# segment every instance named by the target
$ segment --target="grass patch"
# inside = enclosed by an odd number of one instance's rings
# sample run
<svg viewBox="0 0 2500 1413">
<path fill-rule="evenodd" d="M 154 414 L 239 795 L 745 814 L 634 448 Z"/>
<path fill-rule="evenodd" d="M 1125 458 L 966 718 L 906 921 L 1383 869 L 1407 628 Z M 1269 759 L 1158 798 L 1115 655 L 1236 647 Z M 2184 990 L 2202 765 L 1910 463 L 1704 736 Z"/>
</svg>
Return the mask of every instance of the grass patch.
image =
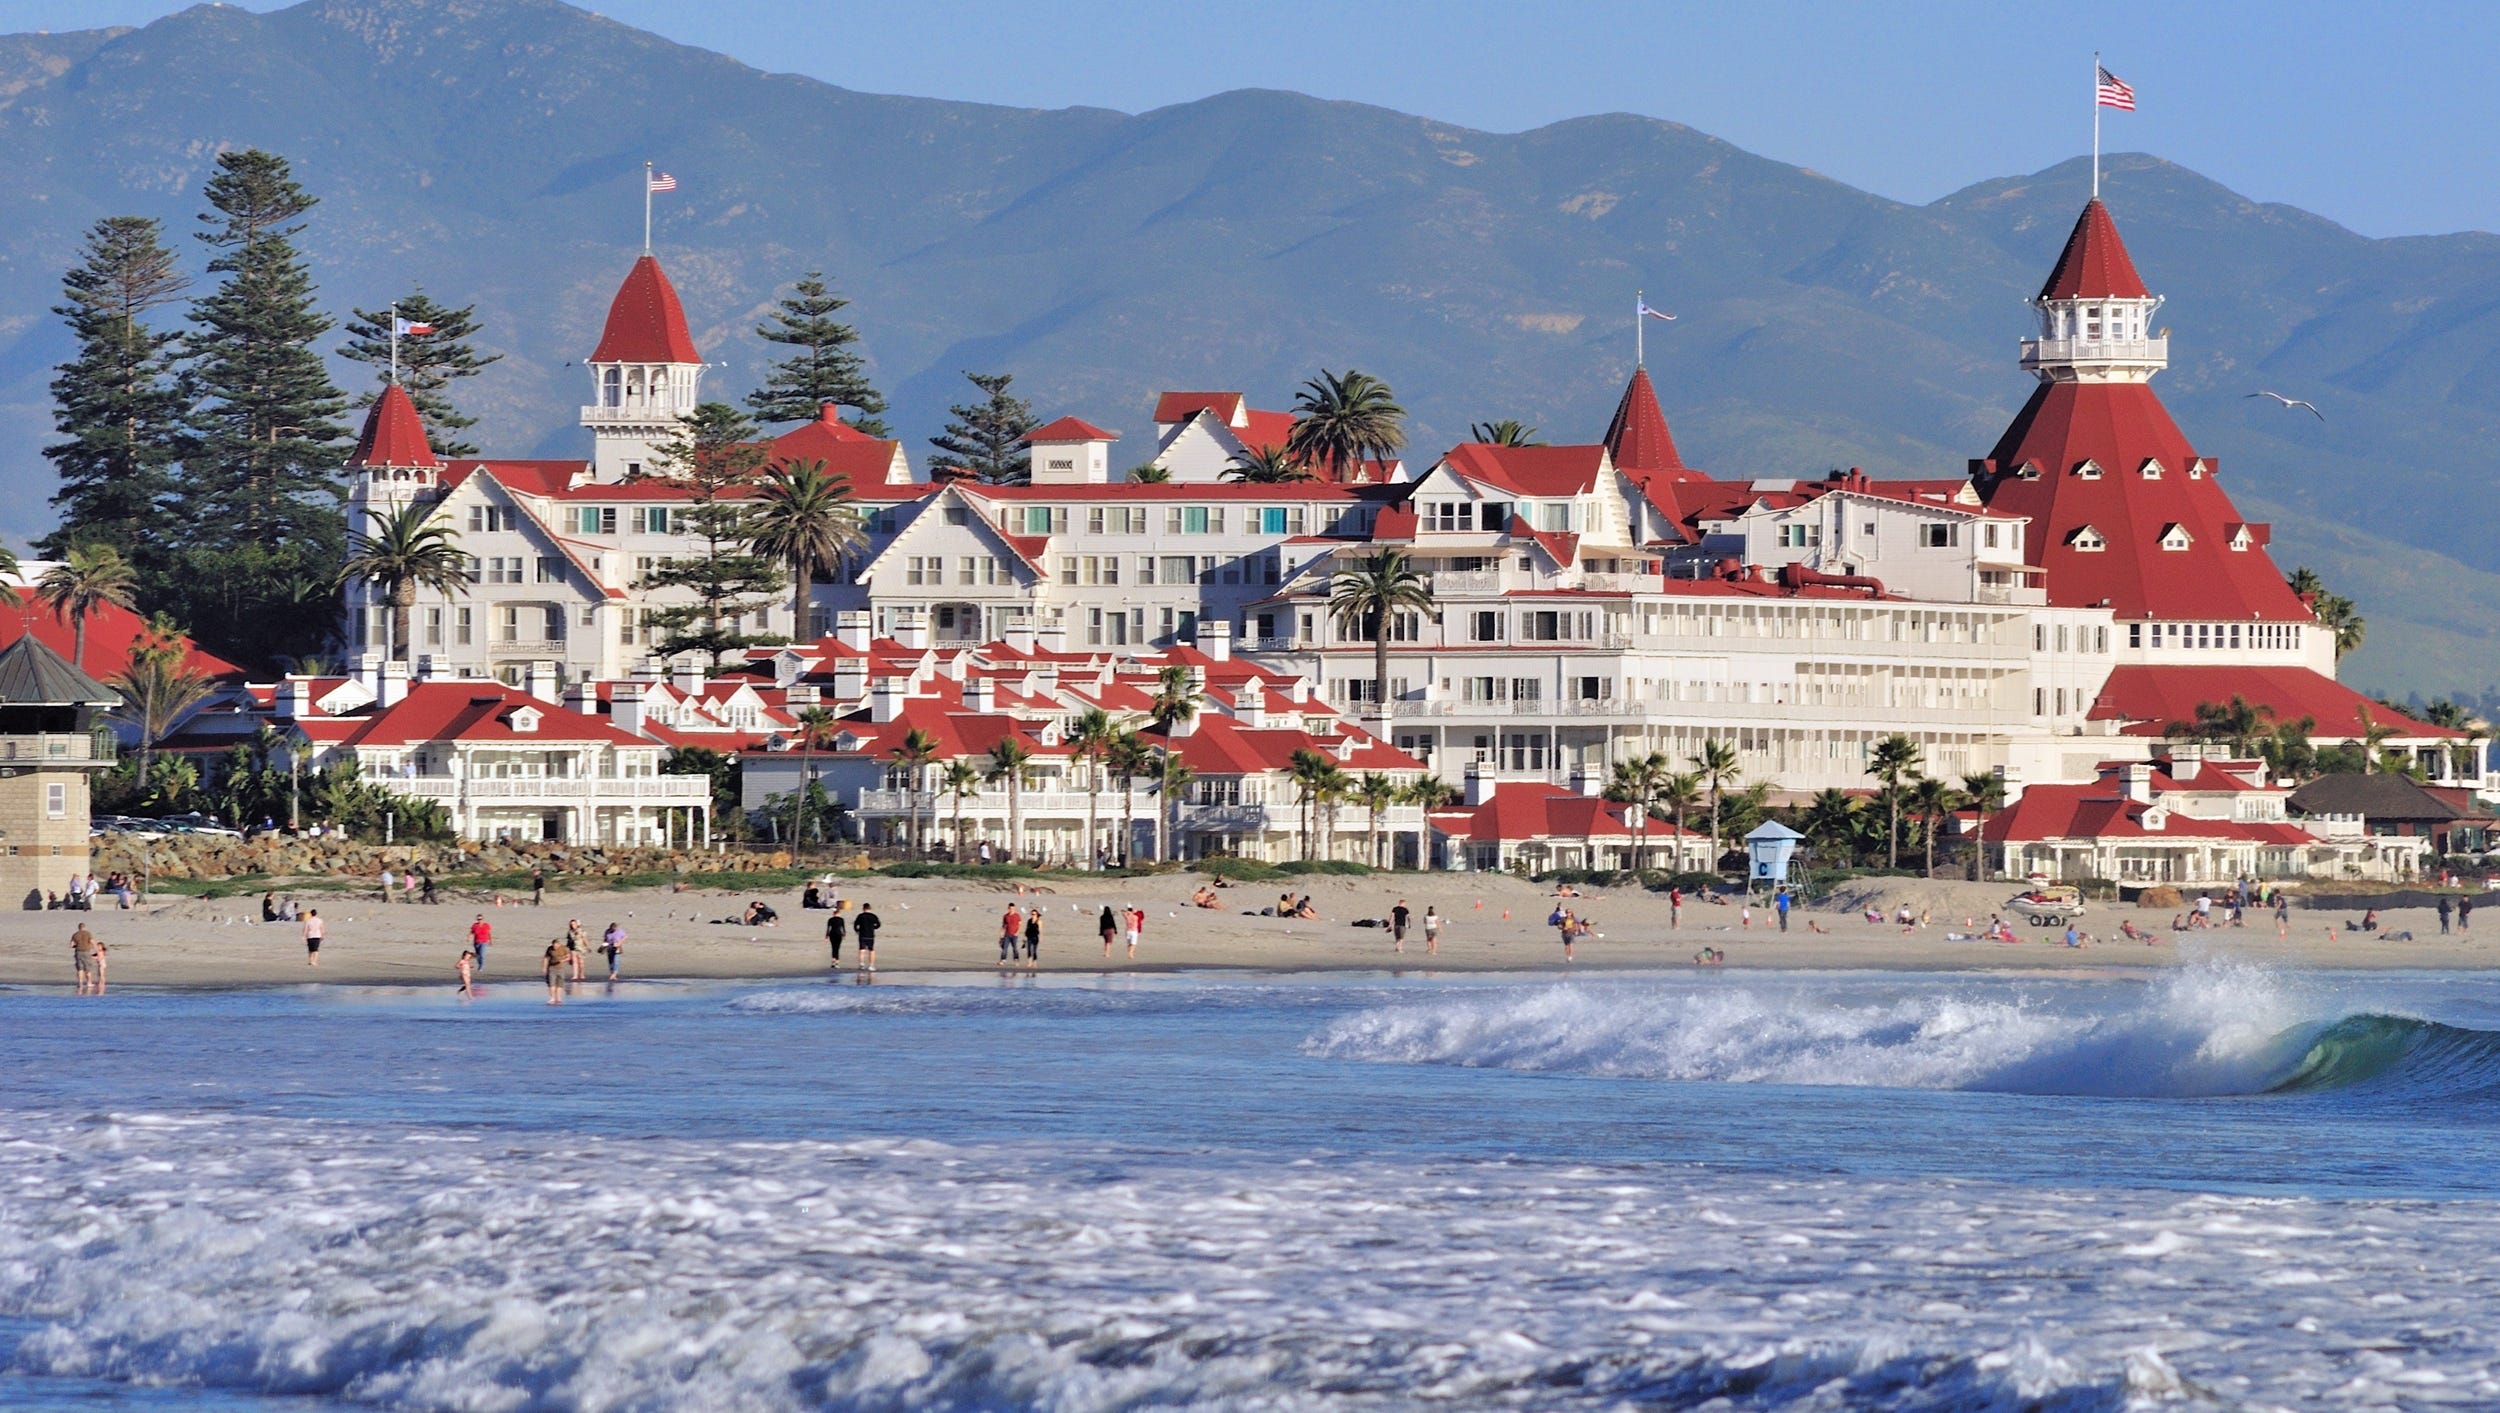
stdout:
<svg viewBox="0 0 2500 1413">
<path fill-rule="evenodd" d="M 1275 865 L 1280 875 L 1313 875 L 1363 877 L 1371 875 L 1376 871 L 1368 865 L 1346 860 L 1315 860 L 1311 861 L 1288 861 Z"/>
<path fill-rule="evenodd" d="M 1278 880 L 1286 876 L 1282 868 L 1261 861 L 1228 857 L 1212 857 L 1199 860 L 1194 867 L 1197 872 L 1231 882 L 1265 882 Z"/>
</svg>

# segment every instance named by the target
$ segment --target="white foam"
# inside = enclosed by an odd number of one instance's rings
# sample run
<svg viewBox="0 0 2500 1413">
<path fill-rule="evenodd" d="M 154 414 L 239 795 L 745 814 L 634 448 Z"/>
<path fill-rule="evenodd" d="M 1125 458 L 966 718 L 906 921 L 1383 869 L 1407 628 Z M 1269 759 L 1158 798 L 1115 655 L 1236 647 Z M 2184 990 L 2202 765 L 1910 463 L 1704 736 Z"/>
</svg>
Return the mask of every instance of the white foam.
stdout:
<svg viewBox="0 0 2500 1413">
<path fill-rule="evenodd" d="M 2112 1010 L 2105 985 L 2084 1004 L 2061 1006 L 2048 986 L 2040 999 L 2008 994 L 1998 982 L 1968 987 L 1806 988 L 1785 985 L 1573 984 L 1370 1009 L 1334 1021 L 1309 1041 L 1306 1053 L 1336 1059 L 1457 1065 L 1661 1079 L 2142 1096 L 2197 1096 L 2256 1092 L 2276 1081 L 2307 1044 L 2301 1026 L 2333 1017 L 2273 975 L 2249 967 L 2191 967 L 2145 987 L 2138 1004 Z"/>
<path fill-rule="evenodd" d="M 534 1139 L 234 1117 L 72 1119 L 0 1112 L 0 1315 L 48 1320 L 18 1351 L 21 1370 L 318 1394 L 417 1409 L 1123 1408 L 1171 1404 L 1265 1407 L 1705 1406 L 1906 1409 L 2116 1408 L 2226 1381 L 2255 1404 L 2309 1402 L 2342 1383 L 2374 1398 L 2438 1375 L 2440 1397 L 2486 1406 L 2500 1400 L 2500 1363 L 2480 1286 L 2455 1273 L 2500 1251 L 2500 1213 L 2489 1204 L 2248 1199 L 1500 1162 L 1286 1161 L 904 1142 L 703 1144 L 664 1140 Z M 2386 1367 L 2351 1364 L 2351 1349 L 2390 1352 Z"/>
</svg>

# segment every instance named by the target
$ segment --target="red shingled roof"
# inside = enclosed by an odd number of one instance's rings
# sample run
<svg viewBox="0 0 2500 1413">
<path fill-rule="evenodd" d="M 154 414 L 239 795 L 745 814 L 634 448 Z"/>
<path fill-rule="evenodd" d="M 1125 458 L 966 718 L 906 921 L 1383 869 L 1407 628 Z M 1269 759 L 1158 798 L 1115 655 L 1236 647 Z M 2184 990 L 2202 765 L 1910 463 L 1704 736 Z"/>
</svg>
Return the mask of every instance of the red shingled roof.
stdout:
<svg viewBox="0 0 2500 1413">
<path fill-rule="evenodd" d="M 2188 442 L 2148 384 L 2059 382 L 2041 383 L 1990 454 L 1993 467 L 1981 490 L 1989 511 L 2030 517 L 2029 552 L 2047 572 L 2048 602 L 2059 607 L 2092 606 L 2105 600 L 2118 618 L 2308 622 L 2312 619 L 2263 548 L 2232 551 L 2230 527 L 2244 519 Z M 2186 551 L 2164 550 L 2159 541 L 2173 523 L 2186 529 L 2192 544 Z M 2078 549 L 2073 538 L 2088 525 L 2107 543 L 2103 550 Z M 2158 478 L 2145 474 L 2148 459 L 2161 463 Z M 2096 477 L 2081 471 L 2087 461 L 2099 470 Z M 2026 464 L 2037 467 L 2036 479 L 2022 474 Z"/>
<path fill-rule="evenodd" d="M 1991 842 L 2030 842 L 2054 839 L 2140 838 L 2219 839 L 2288 847 L 2316 842 L 2314 836 L 2294 825 L 2276 822 L 2243 822 L 2195 817 L 2171 809 L 2161 830 L 2148 829 L 2141 821 L 2149 805 L 2128 799 L 2113 781 L 2099 781 L 2082 785 L 2037 785 L 2026 788 L 2017 802 L 1989 818 L 1983 837 Z"/>
<path fill-rule="evenodd" d="M 1664 473 L 1675 479 L 1702 477 L 1685 466 L 1672 438 L 1645 368 L 1638 368 L 1627 385 L 1602 442 L 1617 469 L 1644 475 Z"/>
<path fill-rule="evenodd" d="M 826 404 L 818 417 L 774 438 L 770 444 L 771 460 L 777 467 L 803 461 L 821 461 L 829 475 L 848 482 L 856 489 L 885 484 L 892 472 L 899 441 L 873 437 L 840 420 L 833 404 Z"/>
<path fill-rule="evenodd" d="M 408 696 L 393 706 L 373 712 L 346 742 L 353 746 L 402 746 L 440 740 L 513 743 L 592 742 L 626 746 L 647 746 L 653 743 L 619 730 L 601 719 L 546 702 L 488 679 L 452 679 L 411 683 Z M 541 714 L 537 731 L 518 732 L 511 721 L 514 713 L 525 708 Z"/>
<path fill-rule="evenodd" d="M 2396 727 L 2405 738 L 2457 738 L 2464 733 L 2417 721 L 2313 670 L 2295 667 L 2122 664 L 2112 668 L 2088 719 L 2123 721 L 2127 735 L 2159 735 L 2173 722 L 2192 722 L 2198 703 L 2226 703 L 2236 694 L 2254 706 L 2270 709 L 2278 723 L 2313 717 L 2312 739 L 2349 740 L 2363 736 L 2360 714 L 2366 708 L 2376 725 Z"/>
<path fill-rule="evenodd" d="M 2053 270 L 2039 293 L 2040 299 L 2145 298 L 2149 293 L 2133 264 L 2105 205 L 2096 196 L 2084 207 Z"/>
<path fill-rule="evenodd" d="M 613 299 L 599 343 L 588 361 L 631 363 L 701 363 L 678 296 L 654 255 L 639 256 Z"/>
<path fill-rule="evenodd" d="M 1451 448 L 1442 459 L 1456 472 L 1470 480 L 1523 495 L 1542 497 L 1569 497 L 1593 490 L 1607 450 L 1601 445 L 1517 447 L 1483 443 L 1463 443 Z"/>
<path fill-rule="evenodd" d="M 99 604 L 88 616 L 85 660 L 76 665 L 96 679 L 107 682 L 128 664 L 131 649 L 140 643 L 159 641 L 142 615 L 119 605 Z M 31 631 L 38 640 L 66 658 L 72 654 L 76 636 L 71 621 L 43 606 L 30 589 L 0 590 L 0 647 L 5 647 Z M 241 667 L 201 648 L 187 637 L 180 638 L 186 668 L 204 676 L 239 681 L 244 674 Z"/>
<path fill-rule="evenodd" d="M 387 385 L 371 407 L 357 445 L 347 464 L 352 467 L 439 468 L 442 462 L 431 450 L 419 413 L 404 388 L 396 383 Z"/>
<path fill-rule="evenodd" d="M 1167 391 L 1160 394 L 1153 413 L 1153 421 L 1162 426 L 1184 422 L 1202 411 L 1212 411 L 1220 421 L 1229 425 L 1245 411 L 1243 394 L 1236 392 Z"/>
<path fill-rule="evenodd" d="M 1118 440 L 1118 433 L 1098 428 L 1073 416 L 1064 416 L 1027 432 L 1022 439 L 1025 443 L 1101 441 Z"/>
<path fill-rule="evenodd" d="M 1472 841 L 1485 843 L 1542 839 L 1631 839 L 1635 834 L 1624 808 L 1599 798 L 1585 796 L 1541 782 L 1503 782 L 1495 785 L 1485 800 L 1465 813 L 1451 812 L 1435 816 L 1436 825 L 1446 833 L 1463 833 Z M 1672 840 L 1678 832 L 1671 822 L 1652 820 L 1648 833 L 1653 840 Z"/>
</svg>

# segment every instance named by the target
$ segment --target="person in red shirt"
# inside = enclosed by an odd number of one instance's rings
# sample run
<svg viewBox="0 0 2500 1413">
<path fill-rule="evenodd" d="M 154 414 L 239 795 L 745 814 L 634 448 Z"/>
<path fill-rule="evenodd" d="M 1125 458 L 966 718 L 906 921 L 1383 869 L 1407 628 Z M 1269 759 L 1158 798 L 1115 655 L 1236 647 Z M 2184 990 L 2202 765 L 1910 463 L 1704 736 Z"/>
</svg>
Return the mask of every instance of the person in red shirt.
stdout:
<svg viewBox="0 0 2500 1413">
<path fill-rule="evenodd" d="M 1002 965 L 1010 963 L 1015 959 L 1022 937 L 1024 926 L 1024 917 L 1020 908 L 1012 903 L 1000 919 L 999 950 L 999 960 Z"/>
<path fill-rule="evenodd" d="M 492 930 L 483 913 L 479 913 L 469 930 L 469 934 L 477 971 L 482 973 L 487 955 L 487 949 L 492 940 Z"/>
</svg>

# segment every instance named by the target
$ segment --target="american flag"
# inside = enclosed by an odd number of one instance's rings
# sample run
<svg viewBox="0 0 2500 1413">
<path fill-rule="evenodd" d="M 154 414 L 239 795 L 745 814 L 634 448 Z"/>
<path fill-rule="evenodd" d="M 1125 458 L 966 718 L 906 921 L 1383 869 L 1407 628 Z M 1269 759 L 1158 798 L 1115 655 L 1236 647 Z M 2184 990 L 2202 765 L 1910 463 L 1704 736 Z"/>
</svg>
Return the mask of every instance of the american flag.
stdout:
<svg viewBox="0 0 2500 1413">
<path fill-rule="evenodd" d="M 2099 106 L 2134 112 L 2136 106 L 2133 89 L 2105 68 L 2096 66 L 2097 74 L 2096 101 Z"/>
<path fill-rule="evenodd" d="M 654 193 L 663 192 L 673 192 L 677 186 L 676 180 L 670 173 L 660 172 L 650 174 L 647 178 L 647 190 Z M 2131 101 L 2127 106 L 2132 106 Z"/>
</svg>

